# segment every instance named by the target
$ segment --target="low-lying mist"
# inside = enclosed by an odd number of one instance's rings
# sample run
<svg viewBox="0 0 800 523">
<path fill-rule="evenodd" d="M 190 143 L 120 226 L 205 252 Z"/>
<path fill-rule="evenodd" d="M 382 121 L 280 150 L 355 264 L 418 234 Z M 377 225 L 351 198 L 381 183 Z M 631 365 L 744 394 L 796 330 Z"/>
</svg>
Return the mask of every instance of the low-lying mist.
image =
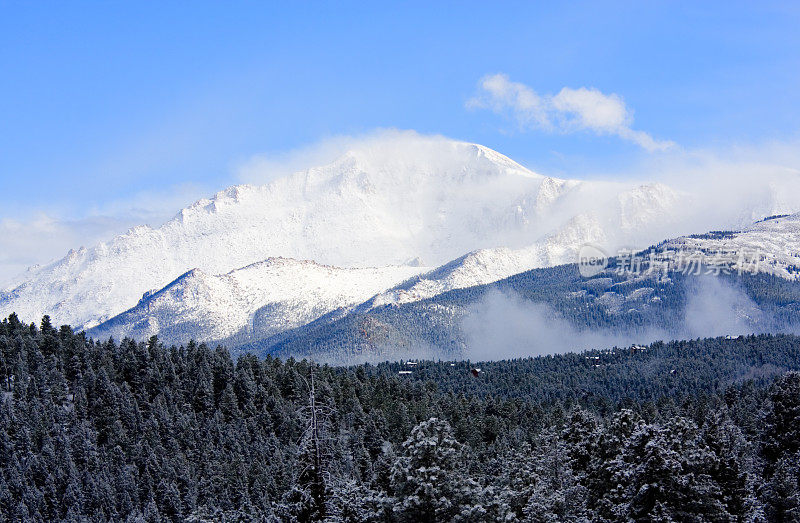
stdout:
<svg viewBox="0 0 800 523">
<path fill-rule="evenodd" d="M 543 355 L 649 343 L 660 340 L 684 339 L 769 332 L 776 330 L 776 323 L 769 313 L 765 313 L 740 287 L 713 276 L 701 276 L 687 284 L 685 306 L 678 325 L 666 326 L 647 326 L 622 330 L 606 328 L 598 329 L 582 329 L 575 326 L 548 305 L 525 300 L 511 292 L 492 289 L 479 301 L 472 305 L 461 326 L 467 341 L 464 357 L 474 360 L 494 360 Z"/>
</svg>

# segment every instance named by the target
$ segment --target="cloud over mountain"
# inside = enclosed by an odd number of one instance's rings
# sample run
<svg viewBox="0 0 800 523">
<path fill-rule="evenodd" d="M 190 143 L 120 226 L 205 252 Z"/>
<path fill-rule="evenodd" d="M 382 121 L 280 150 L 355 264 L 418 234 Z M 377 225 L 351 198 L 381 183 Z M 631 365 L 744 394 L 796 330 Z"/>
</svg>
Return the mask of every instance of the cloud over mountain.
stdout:
<svg viewBox="0 0 800 523">
<path fill-rule="evenodd" d="M 508 116 L 517 121 L 521 128 L 566 133 L 581 131 L 591 131 L 600 135 L 615 135 L 623 139 L 634 143 L 651 152 L 666 150 L 676 146 L 672 141 L 658 140 L 647 133 L 632 128 L 633 115 L 621 96 L 615 93 L 605 94 L 597 89 L 584 87 L 576 88 L 564 87 L 556 94 L 541 95 L 523 83 L 511 81 L 507 75 L 499 73 L 486 76 L 479 81 L 479 93 L 467 102 L 467 107 L 488 109 L 497 114 Z"/>
</svg>

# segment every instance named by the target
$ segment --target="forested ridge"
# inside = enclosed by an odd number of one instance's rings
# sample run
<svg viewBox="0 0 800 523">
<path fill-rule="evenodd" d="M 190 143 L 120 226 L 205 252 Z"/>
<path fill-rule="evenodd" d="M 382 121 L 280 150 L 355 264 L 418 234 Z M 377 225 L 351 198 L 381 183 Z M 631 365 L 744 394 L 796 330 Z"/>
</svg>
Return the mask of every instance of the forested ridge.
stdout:
<svg viewBox="0 0 800 523">
<path fill-rule="evenodd" d="M 245 354 L 234 361 L 227 350 L 194 343 L 166 348 L 155 337 L 146 343 L 90 340 L 66 326 L 55 328 L 46 316 L 39 324 L 25 324 L 13 315 L 0 324 L 0 515 L 6 521 L 780 521 L 800 521 L 800 338 L 788 334 L 692 340 L 487 363 L 422 361 L 338 367 Z"/>
<path fill-rule="evenodd" d="M 730 300 L 739 299 L 738 307 L 746 310 L 744 326 L 729 332 L 797 332 L 800 320 L 800 282 L 764 273 L 718 274 L 686 274 L 672 270 L 666 278 L 659 272 L 642 274 L 617 271 L 618 260 L 611 258 L 606 270 L 591 278 L 583 278 L 577 264 L 533 269 L 489 284 L 451 290 L 430 298 L 403 303 L 378 305 L 368 302 L 343 314 L 339 311 L 323 316 L 308 324 L 273 336 L 265 340 L 252 340 L 240 346 L 254 352 L 276 355 L 311 355 L 331 361 L 344 362 L 378 353 L 382 359 L 395 360 L 406 354 L 419 353 L 420 347 L 432 347 L 435 354 L 456 359 L 466 358 L 475 342 L 463 329 L 465 321 L 481 321 L 480 304 L 495 292 L 511 299 L 512 309 L 522 304 L 535 305 L 547 319 L 571 326 L 575 332 L 602 332 L 611 338 L 654 339 L 653 330 L 662 333 L 661 337 L 679 338 L 720 333 L 709 318 L 708 325 L 687 330 L 686 321 L 698 313 L 687 313 L 687 305 L 705 296 L 722 307 L 731 306 Z"/>
</svg>

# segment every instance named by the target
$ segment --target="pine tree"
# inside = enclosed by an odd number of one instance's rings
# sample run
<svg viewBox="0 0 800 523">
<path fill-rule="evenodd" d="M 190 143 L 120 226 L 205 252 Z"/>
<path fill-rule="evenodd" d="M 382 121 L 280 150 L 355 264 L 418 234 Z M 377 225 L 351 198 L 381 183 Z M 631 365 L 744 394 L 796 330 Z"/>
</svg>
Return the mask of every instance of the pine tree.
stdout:
<svg viewBox="0 0 800 523">
<path fill-rule="evenodd" d="M 545 433 L 541 438 L 537 453 L 539 457 L 534 472 L 534 485 L 527 503 L 523 511 L 526 521 L 542 521 L 552 522 L 563 521 L 578 522 L 589 521 L 589 512 L 587 506 L 588 489 L 581 485 L 571 466 L 573 460 L 569 454 L 569 446 L 555 434 Z"/>
<path fill-rule="evenodd" d="M 429 522 L 450 520 L 464 513 L 469 514 L 472 508 L 481 505 L 480 486 L 465 474 L 467 466 L 464 446 L 455 439 L 451 426 L 446 421 L 432 418 L 419 424 L 413 428 L 409 437 L 402 445 L 402 453 L 395 461 L 391 476 L 391 487 L 396 500 L 394 511 L 400 521 L 418 522 L 422 523 Z"/>
<path fill-rule="evenodd" d="M 300 447 L 300 452 L 297 459 L 297 465 L 300 470 L 294 486 L 285 499 L 292 517 L 299 522 L 321 521 L 325 518 L 328 511 L 328 500 L 329 494 L 326 482 L 326 459 L 324 445 L 323 409 L 318 405 L 314 366 L 309 369 L 310 378 L 308 386 L 307 424 Z"/>
<path fill-rule="evenodd" d="M 777 379 L 772 388 L 770 396 L 770 406 L 764 420 L 761 442 L 761 454 L 764 459 L 766 467 L 766 475 L 769 476 L 776 463 L 784 456 L 791 456 L 800 450 L 800 372 L 789 372 Z"/>
<path fill-rule="evenodd" d="M 720 488 L 720 499 L 729 514 L 736 518 L 745 518 L 752 509 L 750 505 L 754 502 L 749 490 L 750 479 L 747 472 L 749 447 L 741 431 L 727 416 L 720 412 L 709 415 L 702 430 L 702 442 L 712 453 L 708 461 L 709 467 L 706 472 Z"/>
<path fill-rule="evenodd" d="M 393 520 L 392 510 L 395 500 L 382 490 L 375 490 L 353 480 L 349 480 L 338 483 L 333 490 L 330 515 L 333 520 L 348 523 L 374 523 L 389 522 Z"/>
<path fill-rule="evenodd" d="M 772 467 L 772 474 L 765 486 L 766 515 L 770 521 L 782 523 L 800 521 L 800 455 L 781 457 Z"/>
<path fill-rule="evenodd" d="M 699 518 L 710 520 L 727 520 L 732 518 L 721 501 L 723 496 L 720 487 L 709 474 L 713 457 L 710 451 L 699 439 L 696 425 L 684 418 L 673 418 L 663 427 L 656 425 L 642 425 L 634 431 L 624 451 L 616 477 L 619 482 L 626 477 L 626 499 L 616 507 L 615 512 L 618 517 L 629 517 L 635 520 L 647 517 L 651 514 L 659 514 L 660 519 L 689 520 Z"/>
</svg>

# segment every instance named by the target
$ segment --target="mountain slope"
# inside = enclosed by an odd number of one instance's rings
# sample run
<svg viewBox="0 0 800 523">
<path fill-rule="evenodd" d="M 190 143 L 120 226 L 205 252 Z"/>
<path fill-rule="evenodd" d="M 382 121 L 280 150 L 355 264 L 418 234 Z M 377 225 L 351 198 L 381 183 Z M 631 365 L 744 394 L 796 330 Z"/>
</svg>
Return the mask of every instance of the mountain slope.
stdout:
<svg viewBox="0 0 800 523">
<path fill-rule="evenodd" d="M 339 307 L 352 305 L 376 294 L 373 304 L 402 303 L 428 298 L 449 290 L 489 283 L 529 269 L 574 260 L 580 243 L 591 240 L 606 245 L 611 237 L 616 242 L 630 224 L 624 217 L 626 211 L 642 222 L 645 209 L 632 213 L 631 200 L 643 199 L 649 213 L 663 220 L 674 203 L 672 191 L 660 185 L 641 187 L 611 196 L 617 205 L 608 205 L 612 212 L 603 214 L 597 212 L 575 216 L 555 234 L 521 249 L 496 248 L 474 251 L 427 273 L 422 268 L 408 268 L 399 271 L 404 277 L 399 280 L 382 279 L 384 286 L 369 286 L 370 292 L 358 301 L 334 280 L 320 283 L 332 287 L 328 294 L 340 293 L 338 301 L 326 298 L 322 292 L 308 293 L 302 284 L 305 266 L 295 264 L 282 277 L 286 290 L 281 301 L 303 303 L 297 306 L 277 306 L 274 299 L 265 290 L 247 293 L 251 300 L 246 303 L 235 294 L 243 292 L 238 286 L 209 284 L 206 274 L 192 272 L 193 279 L 169 284 L 165 289 L 151 294 L 159 298 L 157 304 L 150 298 L 143 299 L 135 308 L 112 318 L 89 332 L 96 336 L 131 336 L 141 339 L 157 333 L 167 340 L 191 338 L 209 342 L 225 342 L 233 346 L 270 336 L 312 320 Z M 585 191 L 579 184 L 546 178 L 542 182 L 539 193 L 540 204 L 552 207 L 555 195 L 566 186 L 576 192 Z M 214 292 L 203 291 L 203 304 L 177 296 L 191 295 L 181 290 L 188 285 L 213 288 Z M 259 320 L 245 336 L 242 330 L 257 312 Z M 424 272 L 424 274 L 395 287 L 400 281 Z M 562 195 L 561 205 L 575 194 Z M 397 268 L 389 267 L 389 274 L 398 274 Z M 331 272 L 340 273 L 344 270 L 330 267 Z M 324 300 L 316 306 L 308 300 Z"/>
<path fill-rule="evenodd" d="M 797 269 L 800 265 L 800 214 L 768 217 L 739 231 L 717 231 L 709 233 L 678 237 L 636 254 L 641 260 L 648 260 L 652 252 L 657 254 L 654 260 L 669 264 L 671 270 L 695 269 L 700 265 L 724 265 L 731 271 L 763 272 L 794 280 L 800 277 Z M 578 260 L 578 251 L 584 238 L 594 238 L 597 246 L 607 243 L 599 226 L 592 232 L 588 223 L 582 232 L 577 224 L 570 237 L 570 230 L 567 226 L 558 234 L 537 245 L 522 249 L 488 249 L 473 252 L 429 272 L 424 273 L 378 295 L 371 302 L 372 306 L 406 303 L 429 298 L 450 290 L 486 284 L 533 268 L 551 266 Z"/>
<path fill-rule="evenodd" d="M 423 269 L 406 266 L 391 266 L 380 268 L 340 268 L 322 265 L 309 261 L 300 261 L 282 258 L 273 258 L 221 275 L 209 275 L 197 269 L 187 272 L 160 291 L 144 296 L 135 307 L 89 330 L 88 334 L 97 338 L 112 336 L 119 340 L 125 336 L 143 340 L 157 333 L 166 343 L 181 343 L 188 339 L 233 343 L 244 343 L 252 337 L 263 338 L 307 323 L 330 311 L 362 302 L 382 290 L 408 278 Z"/>
<path fill-rule="evenodd" d="M 720 232 L 676 238 L 635 254 L 643 262 L 637 270 L 621 258 L 611 259 L 608 269 L 590 278 L 582 277 L 576 264 L 530 270 L 493 283 L 453 289 L 430 296 L 411 295 L 415 290 L 432 288 L 458 270 L 467 257 L 414 278 L 351 309 L 346 315 L 326 317 L 284 334 L 246 345 L 244 349 L 299 357 L 308 356 L 332 362 L 375 361 L 405 357 L 450 358 L 490 358 L 519 356 L 663 339 L 787 330 L 794 332 L 800 328 L 800 248 L 800 214 L 764 220 L 740 231 Z M 739 266 L 740 254 L 753 251 L 759 263 Z M 699 255 L 700 265 L 679 262 Z M 649 267 L 650 253 L 656 253 L 656 265 Z"/>
<path fill-rule="evenodd" d="M 633 279 L 613 278 L 608 273 L 588 280 L 581 278 L 574 264 L 532 270 L 492 284 L 451 291 L 426 300 L 379 307 L 356 307 L 342 317 L 320 319 L 307 325 L 268 339 L 241 346 L 241 350 L 344 364 L 366 361 L 374 362 L 408 358 L 483 360 L 541 355 L 599 347 L 621 346 L 666 339 L 759 332 L 797 331 L 800 326 L 800 283 L 768 275 L 710 276 L 706 277 L 673 273 L 666 279 L 654 277 Z"/>
<path fill-rule="evenodd" d="M 652 251 L 655 260 L 668 263 L 672 266 L 681 265 L 688 270 L 689 263 L 699 262 L 705 266 L 717 265 L 729 267 L 733 271 L 761 272 L 795 280 L 800 278 L 800 214 L 771 216 L 739 231 L 715 231 L 705 234 L 687 236 L 664 242 L 642 254 L 649 256 Z"/>
</svg>

